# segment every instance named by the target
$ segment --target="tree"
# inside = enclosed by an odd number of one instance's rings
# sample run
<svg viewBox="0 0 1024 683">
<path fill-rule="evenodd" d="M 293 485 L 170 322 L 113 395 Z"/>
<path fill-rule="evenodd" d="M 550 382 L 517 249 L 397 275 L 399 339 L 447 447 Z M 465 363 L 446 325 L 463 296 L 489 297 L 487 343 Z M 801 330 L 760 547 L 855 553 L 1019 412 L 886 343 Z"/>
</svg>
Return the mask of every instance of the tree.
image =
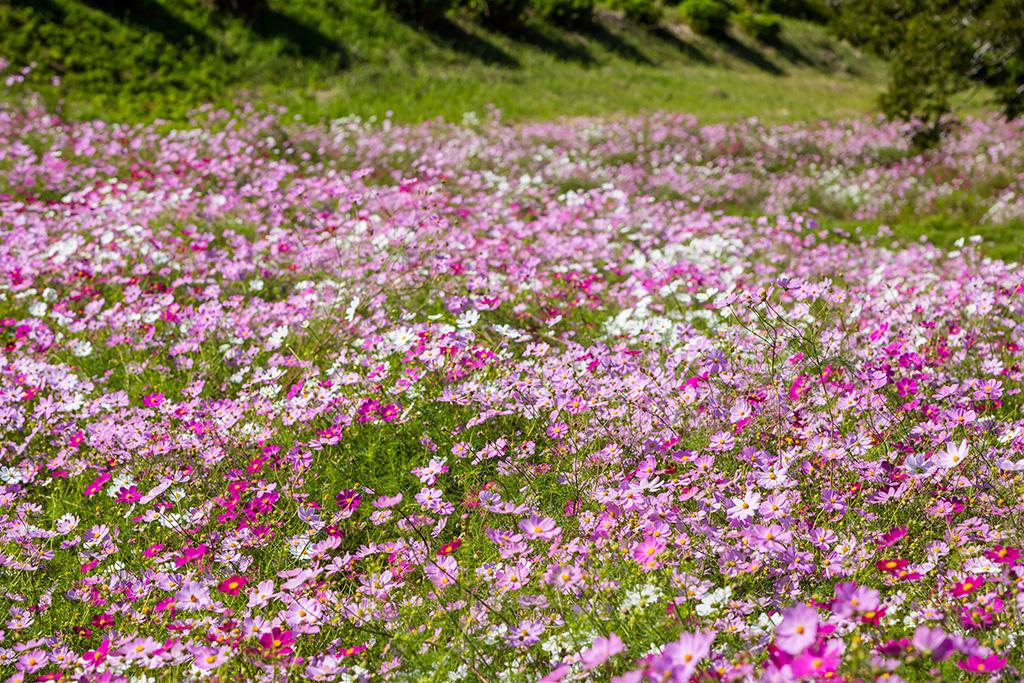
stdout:
<svg viewBox="0 0 1024 683">
<path fill-rule="evenodd" d="M 838 0 L 833 26 L 839 34 L 855 43 L 869 47 L 890 59 L 891 73 L 889 86 L 881 101 L 883 110 L 890 116 L 920 121 L 917 141 L 925 144 L 938 138 L 944 130 L 953 97 L 973 84 L 988 86 L 1007 117 L 1013 118 L 1024 112 L 1024 3 L 1019 0 Z"/>
</svg>

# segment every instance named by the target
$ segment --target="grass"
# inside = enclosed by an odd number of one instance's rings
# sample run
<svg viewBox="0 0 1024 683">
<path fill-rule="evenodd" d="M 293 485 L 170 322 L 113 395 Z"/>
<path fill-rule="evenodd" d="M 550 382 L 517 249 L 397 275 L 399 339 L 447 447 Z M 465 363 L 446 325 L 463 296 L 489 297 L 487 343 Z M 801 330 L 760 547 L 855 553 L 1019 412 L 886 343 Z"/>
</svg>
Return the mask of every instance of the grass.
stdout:
<svg viewBox="0 0 1024 683">
<path fill-rule="evenodd" d="M 950 250 L 958 249 L 956 242 L 964 237 L 978 236 L 982 238 L 979 249 L 984 255 L 1006 261 L 1024 261 L 1024 243 L 1020 240 L 1024 232 L 1024 221 L 1016 220 L 1003 223 L 993 223 L 977 222 L 946 214 L 935 214 L 915 217 L 903 217 L 892 221 L 870 220 L 826 220 L 825 225 L 853 233 L 877 234 L 883 225 L 889 228 L 888 238 L 894 243 L 908 244 L 926 238 L 937 247 Z"/>
<path fill-rule="evenodd" d="M 409 25 L 386 13 L 372 0 L 277 0 L 266 15 L 250 22 L 215 12 L 201 0 L 141 0 L 127 10 L 111 0 L 15 0 L 0 7 L 0 54 L 19 64 L 37 64 L 29 78 L 72 117 L 116 120 L 181 119 L 194 106 L 209 101 L 223 105 L 241 97 L 285 105 L 308 120 L 356 115 L 370 117 L 392 112 L 396 122 L 414 122 L 441 116 L 458 121 L 466 111 L 482 112 L 493 104 L 511 121 L 667 109 L 693 113 L 710 122 L 755 116 L 768 121 L 791 121 L 850 116 L 873 110 L 885 76 L 883 64 L 832 38 L 821 26 L 787 19 L 781 41 L 769 47 L 736 32 L 716 40 L 693 35 L 670 7 L 660 27 L 646 30 L 602 9 L 594 26 L 570 31 L 532 20 L 513 30 L 490 31 L 457 14 L 431 30 Z M 47 85 L 55 74 L 63 79 L 59 89 Z"/>
</svg>

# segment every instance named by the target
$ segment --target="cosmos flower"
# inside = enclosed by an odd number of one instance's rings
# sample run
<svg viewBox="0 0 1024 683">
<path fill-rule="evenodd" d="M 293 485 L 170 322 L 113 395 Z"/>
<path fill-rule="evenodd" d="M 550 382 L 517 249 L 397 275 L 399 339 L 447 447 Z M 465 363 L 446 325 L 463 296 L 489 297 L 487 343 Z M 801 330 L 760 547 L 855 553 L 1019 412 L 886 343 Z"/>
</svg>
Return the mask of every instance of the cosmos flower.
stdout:
<svg viewBox="0 0 1024 683">
<path fill-rule="evenodd" d="M 995 655 L 990 655 L 986 657 L 982 657 L 977 655 L 971 655 L 965 659 L 962 659 L 956 662 L 957 667 L 967 672 L 979 674 L 989 674 L 1000 670 L 1006 666 L 1008 660 Z"/>
<path fill-rule="evenodd" d="M 528 539 L 552 540 L 558 537 L 561 531 L 553 519 L 533 514 L 530 518 L 520 521 L 519 527 Z"/>
<path fill-rule="evenodd" d="M 606 637 L 600 637 L 595 640 L 591 647 L 586 650 L 580 655 L 582 664 L 584 670 L 591 670 L 597 668 L 603 664 L 609 659 L 624 651 L 624 645 L 622 640 L 615 633 L 611 633 Z"/>
<path fill-rule="evenodd" d="M 782 619 L 776 628 L 774 644 L 781 650 L 792 655 L 800 654 L 810 646 L 817 638 L 819 620 L 817 611 L 813 608 L 801 604 L 782 610 Z"/>
</svg>

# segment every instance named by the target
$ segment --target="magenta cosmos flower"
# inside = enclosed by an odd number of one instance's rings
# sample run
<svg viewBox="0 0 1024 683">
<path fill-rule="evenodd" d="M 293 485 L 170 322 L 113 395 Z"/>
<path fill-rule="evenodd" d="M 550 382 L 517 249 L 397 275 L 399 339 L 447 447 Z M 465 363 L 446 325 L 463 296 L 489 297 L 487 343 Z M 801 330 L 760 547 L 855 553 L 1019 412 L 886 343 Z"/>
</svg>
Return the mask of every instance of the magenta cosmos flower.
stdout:
<svg viewBox="0 0 1024 683">
<path fill-rule="evenodd" d="M 963 670 L 974 673 L 985 674 L 998 671 L 1006 665 L 1008 660 L 995 655 L 991 655 L 984 658 L 976 655 L 972 655 L 967 658 L 957 662 L 956 665 Z"/>
</svg>

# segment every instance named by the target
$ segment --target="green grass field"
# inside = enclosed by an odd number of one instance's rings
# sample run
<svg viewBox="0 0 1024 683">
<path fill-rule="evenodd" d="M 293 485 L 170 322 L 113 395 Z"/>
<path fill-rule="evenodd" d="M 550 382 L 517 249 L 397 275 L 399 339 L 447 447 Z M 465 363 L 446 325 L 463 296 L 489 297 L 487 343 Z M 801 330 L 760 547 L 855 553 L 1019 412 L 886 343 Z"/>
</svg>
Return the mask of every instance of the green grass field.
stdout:
<svg viewBox="0 0 1024 683">
<path fill-rule="evenodd" d="M 667 109 L 692 112 L 711 122 L 754 116 L 771 121 L 793 121 L 851 116 L 872 110 L 884 78 L 883 64 L 832 38 L 821 26 L 788 19 L 780 42 L 773 46 L 759 44 L 735 29 L 724 39 L 713 40 L 692 34 L 670 6 L 659 28 L 649 30 L 624 21 L 614 13 L 603 9 L 592 27 L 568 31 L 534 20 L 507 32 L 488 30 L 457 14 L 431 30 L 408 25 L 380 9 L 373 0 L 300 0 L 272 3 L 270 12 L 252 22 L 214 13 L 199 0 L 145 0 L 126 10 L 110 0 L 16 0 L 0 8 L 0 54 L 21 64 L 36 63 L 35 85 L 62 99 L 70 116 L 115 119 L 181 118 L 191 107 L 209 101 L 224 103 L 243 96 L 263 102 L 283 104 L 307 118 L 381 115 L 390 110 L 397 121 L 417 121 L 441 116 L 458 121 L 466 111 L 480 112 L 493 103 L 511 120 L 622 113 Z M 47 86 L 53 74 L 64 79 L 58 91 Z"/>
</svg>

